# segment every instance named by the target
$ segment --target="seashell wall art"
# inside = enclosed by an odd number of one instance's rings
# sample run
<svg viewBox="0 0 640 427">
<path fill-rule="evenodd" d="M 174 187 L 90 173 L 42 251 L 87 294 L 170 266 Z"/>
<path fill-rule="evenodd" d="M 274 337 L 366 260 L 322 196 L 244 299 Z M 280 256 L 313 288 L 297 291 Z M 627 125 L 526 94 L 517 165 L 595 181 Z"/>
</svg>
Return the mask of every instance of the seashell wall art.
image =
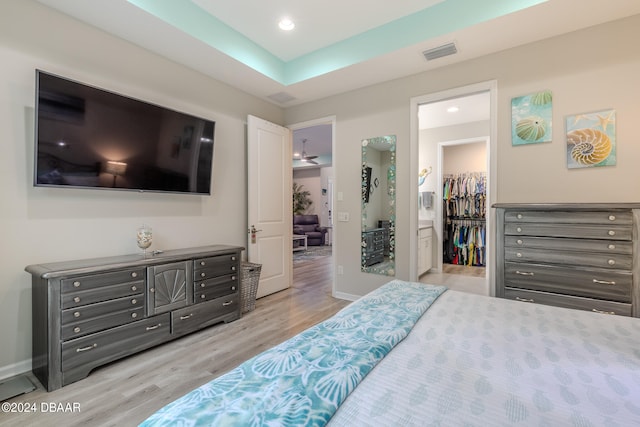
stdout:
<svg viewBox="0 0 640 427">
<path fill-rule="evenodd" d="M 551 142 L 552 126 L 552 92 L 549 90 L 539 92 L 524 96 L 512 98 L 512 146 L 546 142 Z"/>
<path fill-rule="evenodd" d="M 616 140 L 615 136 L 616 120 L 615 110 L 605 110 L 596 112 L 566 116 L 567 167 L 572 168 L 583 168 L 601 166 L 611 166 L 616 164 Z"/>
</svg>

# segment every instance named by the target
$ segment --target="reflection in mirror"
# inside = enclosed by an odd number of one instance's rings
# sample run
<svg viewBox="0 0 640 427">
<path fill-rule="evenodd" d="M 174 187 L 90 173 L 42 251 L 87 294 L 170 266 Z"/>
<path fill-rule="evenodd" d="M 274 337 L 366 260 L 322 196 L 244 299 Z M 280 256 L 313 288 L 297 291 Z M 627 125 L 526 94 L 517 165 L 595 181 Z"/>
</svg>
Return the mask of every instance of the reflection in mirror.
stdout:
<svg viewBox="0 0 640 427">
<path fill-rule="evenodd" d="M 395 202 L 396 180 L 396 135 L 366 139 L 362 141 L 362 173 L 361 248 L 361 271 L 366 272 L 391 276 L 395 276 L 395 220 L 396 215 Z"/>
</svg>

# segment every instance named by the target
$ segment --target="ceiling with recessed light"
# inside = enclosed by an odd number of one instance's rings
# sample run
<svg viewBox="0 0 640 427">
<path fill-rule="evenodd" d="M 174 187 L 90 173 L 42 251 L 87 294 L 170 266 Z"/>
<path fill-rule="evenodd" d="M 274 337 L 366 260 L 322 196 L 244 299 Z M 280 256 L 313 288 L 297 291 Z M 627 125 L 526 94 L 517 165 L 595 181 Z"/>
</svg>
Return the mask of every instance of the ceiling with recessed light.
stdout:
<svg viewBox="0 0 640 427">
<path fill-rule="evenodd" d="M 37 0 L 41 3 L 244 91 L 284 107 L 292 106 L 362 87 L 440 67 L 605 22 L 640 13 L 640 1 L 608 0 L 605 7 L 600 0 L 410 0 L 380 1 L 363 0 L 308 2 L 297 0 L 112 0 L 99 2 L 82 0 Z M 453 55 L 429 61 L 422 55 L 423 51 L 453 42 L 458 50 Z M 293 30 L 285 32 L 278 28 L 278 22 L 286 16 L 296 24 Z"/>
</svg>

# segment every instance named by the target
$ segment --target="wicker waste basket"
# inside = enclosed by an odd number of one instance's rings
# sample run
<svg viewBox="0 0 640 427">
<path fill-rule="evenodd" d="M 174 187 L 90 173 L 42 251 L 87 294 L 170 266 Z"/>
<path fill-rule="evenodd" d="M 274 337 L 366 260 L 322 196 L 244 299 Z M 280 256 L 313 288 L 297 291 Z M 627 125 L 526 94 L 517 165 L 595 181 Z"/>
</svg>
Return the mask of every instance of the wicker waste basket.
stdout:
<svg viewBox="0 0 640 427">
<path fill-rule="evenodd" d="M 255 308 L 257 289 L 258 287 L 261 269 L 261 264 L 245 262 L 241 262 L 241 295 L 242 313 L 254 310 Z"/>
</svg>

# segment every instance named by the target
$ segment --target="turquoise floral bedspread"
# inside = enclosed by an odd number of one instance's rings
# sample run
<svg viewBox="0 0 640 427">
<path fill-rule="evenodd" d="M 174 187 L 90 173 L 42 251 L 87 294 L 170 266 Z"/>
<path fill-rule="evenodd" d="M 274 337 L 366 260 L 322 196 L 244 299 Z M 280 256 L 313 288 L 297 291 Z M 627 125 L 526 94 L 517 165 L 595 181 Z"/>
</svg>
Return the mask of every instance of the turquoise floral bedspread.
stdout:
<svg viewBox="0 0 640 427">
<path fill-rule="evenodd" d="M 386 354 L 409 333 L 415 323 L 446 288 L 394 280 L 349 305 L 328 320 L 314 326 L 285 342 L 254 357 L 228 373 L 200 387 L 161 409 L 143 422 L 141 426 L 303 426 L 326 424 L 346 397 Z"/>
</svg>

